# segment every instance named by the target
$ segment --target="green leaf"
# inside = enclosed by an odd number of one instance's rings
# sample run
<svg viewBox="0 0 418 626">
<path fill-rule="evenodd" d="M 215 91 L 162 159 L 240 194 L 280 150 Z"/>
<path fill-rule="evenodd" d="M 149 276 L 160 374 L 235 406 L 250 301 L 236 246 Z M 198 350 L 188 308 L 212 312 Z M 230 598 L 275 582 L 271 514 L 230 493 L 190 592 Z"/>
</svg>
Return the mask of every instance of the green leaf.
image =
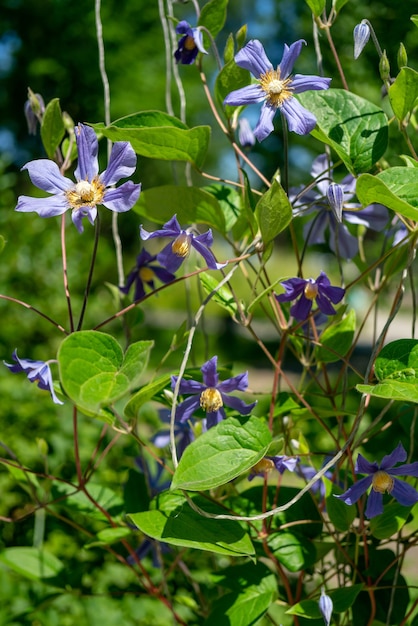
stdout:
<svg viewBox="0 0 418 626">
<path fill-rule="evenodd" d="M 317 119 L 317 125 L 311 134 L 322 142 L 331 146 L 343 161 L 349 171 L 354 175 L 370 170 L 375 163 L 382 157 L 386 149 L 388 141 L 388 123 L 387 118 L 383 110 L 365 99 L 342 89 L 330 89 L 321 91 L 308 91 L 297 96 L 303 106 L 314 113 Z"/>
<path fill-rule="evenodd" d="M 383 513 L 375 517 L 370 520 L 370 531 L 375 538 L 380 540 L 387 539 L 398 533 L 405 524 L 409 516 L 412 507 L 406 507 L 401 505 L 396 502 L 392 502 L 387 505 L 385 505 Z"/>
<path fill-rule="evenodd" d="M 375 176 L 368 174 L 363 174 L 358 178 L 356 186 L 356 192 L 359 200 L 364 207 L 371 203 L 376 202 L 383 204 L 397 213 L 414 221 L 418 221 L 418 192 L 417 188 L 418 180 L 418 169 L 405 166 L 398 166 L 386 170 Z"/>
<path fill-rule="evenodd" d="M 241 416 L 239 417 L 229 417 L 204 433 L 189 445 L 184 452 L 173 477 L 172 489 L 181 488 L 186 490 L 197 491 L 215 488 L 232 480 L 255 465 L 266 453 L 271 442 L 271 433 L 263 420 L 254 416 Z"/>
<path fill-rule="evenodd" d="M 43 549 L 32 547 L 8 547 L 0 555 L 0 561 L 14 571 L 32 580 L 42 580 L 46 582 L 50 579 L 56 578 L 64 568 L 63 564 L 57 557 Z"/>
<path fill-rule="evenodd" d="M 333 0 L 333 5 L 334 9 L 338 14 L 341 9 L 349 0 Z"/>
<path fill-rule="evenodd" d="M 335 362 L 343 358 L 351 347 L 356 327 L 356 317 L 355 312 L 352 308 L 347 315 L 342 320 L 327 327 L 320 336 L 321 345 L 317 346 L 315 352 L 316 358 L 323 363 L 328 363 Z"/>
<path fill-rule="evenodd" d="M 209 225 L 223 234 L 225 233 L 225 220 L 218 201 L 214 195 L 201 188 L 171 185 L 162 185 L 142 192 L 137 203 L 134 208 L 135 212 L 157 223 L 166 223 L 175 213 L 181 224 L 201 223 Z"/>
<path fill-rule="evenodd" d="M 412 339 L 401 339 L 388 344 L 381 350 L 375 364 L 375 374 L 379 382 L 377 385 L 357 385 L 356 389 L 362 393 L 367 393 L 379 397 L 410 402 L 418 403 L 418 340 Z"/>
<path fill-rule="evenodd" d="M 223 213 L 225 221 L 225 232 L 229 232 L 236 223 L 243 211 L 242 204 L 242 193 L 231 187 L 221 184 L 211 184 L 213 185 L 203 187 L 203 190 L 213 195 L 217 199 L 220 211 Z"/>
<path fill-rule="evenodd" d="M 333 603 L 333 612 L 339 613 L 343 613 L 351 607 L 364 586 L 362 583 L 350 586 L 341 588 L 334 590 L 327 590 L 327 594 L 331 599 Z M 310 619 L 317 619 L 321 618 L 318 603 L 319 597 L 318 600 L 306 600 L 296 604 L 286 611 L 287 614 L 296 615 Z"/>
<path fill-rule="evenodd" d="M 98 546 L 110 545 L 118 542 L 132 535 L 132 529 L 125 527 L 114 527 L 110 528 L 107 528 L 97 533 L 97 540 L 88 543 L 84 546 L 90 549 L 90 548 Z"/>
<path fill-rule="evenodd" d="M 394 82 L 389 88 L 389 99 L 394 113 L 398 120 L 402 122 L 407 115 L 414 109 L 418 96 L 418 72 L 409 67 L 402 67 Z"/>
<path fill-rule="evenodd" d="M 311 10 L 314 16 L 317 17 L 321 15 L 325 8 L 326 2 L 326 0 L 305 0 L 306 3 Z"/>
<path fill-rule="evenodd" d="M 44 147 L 47 154 L 50 159 L 53 159 L 56 151 L 60 144 L 65 134 L 65 128 L 62 118 L 62 114 L 59 99 L 54 97 L 46 106 L 41 125 L 41 136 Z"/>
<path fill-rule="evenodd" d="M 185 161 L 192 163 L 198 170 L 202 166 L 206 155 L 209 143 L 211 130 L 209 126 L 198 126 L 190 129 L 178 119 L 159 111 L 146 111 L 136 113 L 117 120 L 107 127 L 103 123 L 91 125 L 95 130 L 113 141 L 129 141 L 137 154 L 150 158 Z"/>
<path fill-rule="evenodd" d="M 277 597 L 277 584 L 275 576 L 269 572 L 258 584 L 249 585 L 239 591 L 226 594 L 212 604 L 212 610 L 208 618 L 204 623 L 204 626 L 213 626 L 214 623 L 218 626 L 250 626 L 259 622 L 259 621 Z M 235 575 L 234 568 L 230 568 L 231 575 Z"/>
<path fill-rule="evenodd" d="M 149 401 L 164 389 L 170 385 L 171 379 L 171 375 L 165 375 L 156 379 L 150 383 L 142 387 L 138 392 L 134 394 L 125 407 L 124 412 L 126 417 L 131 418 L 135 418 L 138 416 L 138 412 L 142 405 Z"/>
<path fill-rule="evenodd" d="M 276 236 L 286 228 L 292 219 L 292 208 L 286 193 L 278 181 L 274 180 L 273 184 L 257 203 L 255 213 L 260 229 L 263 242 L 266 247 Z"/>
<path fill-rule="evenodd" d="M 412 15 L 410 19 L 412 20 L 416 27 L 417 26 L 418 28 L 418 15 L 414 14 L 415 15 Z"/>
<path fill-rule="evenodd" d="M 217 290 L 212 297 L 212 301 L 216 302 L 221 307 L 227 311 L 233 318 L 237 313 L 237 305 L 235 299 L 228 286 L 226 285 Z M 209 294 L 218 286 L 219 282 L 213 275 L 205 271 L 198 275 L 206 294 Z"/>
<path fill-rule="evenodd" d="M 314 544 L 309 539 L 301 534 L 287 531 L 281 531 L 278 533 L 270 536 L 268 542 L 270 548 L 279 562 L 283 564 L 289 571 L 294 572 L 305 570 L 313 565 L 316 561 L 316 552 Z"/>
<path fill-rule="evenodd" d="M 209 519 L 202 516 L 193 510 L 181 492 L 162 492 L 153 500 L 152 504 L 155 508 L 149 511 L 131 514 L 127 516 L 143 533 L 159 541 L 173 545 L 209 551 L 221 554 L 236 556 L 245 556 L 255 554 L 250 538 L 237 521 Z M 192 496 L 193 503 L 211 514 L 218 514 L 225 513 L 225 509 L 213 502 L 200 496 Z"/>
<path fill-rule="evenodd" d="M 334 496 L 341 494 L 342 490 L 326 478 L 324 477 L 324 482 L 326 486 L 327 495 L 326 498 L 326 509 L 329 516 L 330 520 L 337 530 L 344 532 L 348 530 L 356 517 L 357 511 L 356 506 L 349 506 Z"/>
<path fill-rule="evenodd" d="M 251 77 L 249 71 L 238 66 L 232 58 L 228 63 L 226 63 L 217 76 L 215 84 L 215 92 L 216 98 L 220 106 L 223 106 L 223 102 L 226 96 L 232 91 L 249 85 L 251 81 Z M 227 117 L 231 117 L 238 107 L 225 104 L 224 110 Z"/>
<path fill-rule="evenodd" d="M 211 0 L 203 6 L 199 16 L 198 25 L 206 28 L 211 34 L 213 38 L 221 31 L 225 23 L 227 10 L 228 0 Z"/>
<path fill-rule="evenodd" d="M 75 491 L 74 486 L 62 482 L 53 484 L 51 492 L 54 499 L 59 501 L 59 505 L 65 507 L 66 511 L 85 514 L 90 518 L 100 520 L 107 520 L 101 510 L 96 506 L 95 501 L 115 519 L 123 513 L 123 500 L 111 489 L 100 484 L 90 483 L 86 486 L 88 492 L 95 502 L 94 502 L 82 491 Z"/>
<path fill-rule="evenodd" d="M 70 335 L 62 342 L 58 354 L 58 360 L 62 385 L 66 393 L 81 411 L 90 416 L 109 421 L 109 416 L 103 409 L 110 406 L 117 400 L 122 397 L 138 384 L 143 371 L 146 366 L 153 341 L 143 341 L 132 344 L 124 355 L 120 346 L 112 336 L 94 331 L 80 331 Z"/>
</svg>

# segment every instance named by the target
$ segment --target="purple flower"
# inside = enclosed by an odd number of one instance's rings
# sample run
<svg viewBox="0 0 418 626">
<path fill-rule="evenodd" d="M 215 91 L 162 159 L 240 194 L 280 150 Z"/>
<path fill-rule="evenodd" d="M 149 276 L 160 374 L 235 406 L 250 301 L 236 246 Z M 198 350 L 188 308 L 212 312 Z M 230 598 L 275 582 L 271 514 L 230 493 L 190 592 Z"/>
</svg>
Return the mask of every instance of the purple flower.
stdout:
<svg viewBox="0 0 418 626">
<path fill-rule="evenodd" d="M 177 421 L 174 426 L 174 434 L 176 441 L 176 445 L 178 457 L 180 459 L 185 449 L 195 438 L 193 430 L 190 425 L 189 421 L 183 422 Z M 170 435 L 169 430 L 165 429 L 160 431 L 152 437 L 151 442 L 158 448 L 164 448 L 170 444 Z M 170 424 L 171 411 L 164 409 L 160 411 L 160 417 L 163 422 L 167 424 Z"/>
<path fill-rule="evenodd" d="M 325 626 L 330 626 L 333 609 L 333 604 L 332 600 L 325 592 L 324 588 L 322 588 L 320 598 L 318 603 L 320 611 L 325 623 Z"/>
<path fill-rule="evenodd" d="M 236 376 L 220 382 L 217 371 L 217 356 L 214 356 L 202 366 L 201 370 L 203 377 L 203 382 L 182 379 L 180 383 L 179 394 L 189 394 L 191 395 L 177 406 L 176 418 L 181 422 L 185 422 L 191 418 L 194 412 L 200 408 L 206 412 L 207 428 L 214 426 L 226 417 L 224 405 L 230 407 L 243 415 L 249 414 L 257 402 L 247 404 L 242 400 L 229 394 L 233 391 L 245 391 L 248 386 L 248 372 Z M 174 389 L 178 376 L 172 376 L 172 388 Z"/>
<path fill-rule="evenodd" d="M 226 263 L 217 263 L 213 254 L 209 249 L 213 243 L 213 237 L 210 228 L 207 232 L 200 235 L 195 235 L 188 229 L 182 229 L 179 224 L 175 214 L 162 228 L 151 233 L 140 227 L 140 235 L 142 240 L 146 240 L 158 237 L 167 237 L 174 240 L 167 244 L 160 253 L 156 257 L 160 264 L 164 266 L 169 272 L 176 272 L 182 263 L 189 255 L 192 247 L 200 254 L 201 254 L 206 262 L 209 269 L 220 269 L 226 265 Z"/>
<path fill-rule="evenodd" d="M 167 284 L 175 279 L 174 275 L 158 265 L 154 263 L 156 256 L 152 256 L 144 248 L 137 257 L 136 264 L 133 270 L 128 274 L 125 287 L 120 287 L 120 291 L 125 294 L 128 294 L 133 283 L 135 286 L 134 301 L 138 301 L 145 297 L 144 283 L 150 287 L 153 291 L 155 289 L 154 280 L 156 276 L 161 282 Z"/>
<path fill-rule="evenodd" d="M 299 462 L 299 457 L 291 457 L 280 455 L 276 456 L 266 456 L 262 459 L 254 466 L 252 468 L 248 478 L 250 482 L 254 477 L 259 476 L 264 477 L 265 474 L 271 472 L 274 468 L 282 475 L 287 470 L 293 472 Z"/>
<path fill-rule="evenodd" d="M 368 41 L 370 37 L 370 28 L 366 20 L 363 20 L 361 23 L 356 25 L 353 32 L 354 40 L 354 59 L 356 60 L 360 55 Z"/>
<path fill-rule="evenodd" d="M 186 64 L 192 64 L 196 58 L 199 51 L 207 55 L 207 53 L 203 46 L 203 39 L 201 30 L 198 28 L 192 28 L 188 22 L 183 20 L 178 23 L 176 27 L 176 33 L 184 36 L 178 41 L 178 46 L 174 54 L 177 63 Z"/>
<path fill-rule="evenodd" d="M 28 127 L 28 133 L 31 135 L 36 135 L 37 125 L 42 122 L 42 117 L 45 111 L 45 104 L 43 98 L 40 94 L 33 92 L 29 87 L 28 92 L 28 99 L 24 105 L 24 112 L 26 119 Z"/>
<path fill-rule="evenodd" d="M 238 122 L 239 126 L 238 137 L 240 145 L 245 149 L 249 149 L 253 147 L 255 143 L 255 137 L 250 125 L 248 119 L 244 117 L 240 117 Z"/>
<path fill-rule="evenodd" d="M 59 400 L 54 391 L 51 371 L 48 362 L 32 360 L 33 359 L 20 359 L 17 354 L 17 349 L 12 353 L 12 357 L 16 364 L 3 363 L 6 365 L 12 373 L 18 373 L 25 372 L 29 381 L 32 383 L 36 382 L 39 388 L 50 392 L 53 402 L 60 405 L 65 404 Z"/>
<path fill-rule="evenodd" d="M 304 40 L 298 40 L 289 47 L 285 44 L 282 60 L 275 70 L 269 60 L 261 43 L 257 40 L 252 40 L 235 55 L 235 61 L 238 66 L 249 70 L 259 82 L 231 92 L 224 100 L 224 104 L 237 106 L 263 102 L 260 117 L 254 133 L 259 142 L 267 137 L 273 130 L 273 119 L 278 108 L 285 117 L 290 130 L 302 135 L 310 133 L 316 125 L 316 119 L 314 115 L 303 107 L 293 95 L 306 91 L 328 89 L 331 79 L 314 76 L 290 75 L 294 64 L 301 51 Z"/>
<path fill-rule="evenodd" d="M 294 216 L 299 216 L 319 211 L 316 216 L 313 224 L 307 223 L 304 228 L 304 234 L 306 242 L 320 244 L 325 243 L 325 232 L 329 229 L 329 245 L 332 251 L 345 259 L 350 259 L 357 255 L 359 249 L 357 238 L 350 233 L 344 221 L 352 224 L 361 225 L 376 231 L 383 230 L 389 218 L 387 208 L 380 204 L 372 204 L 362 210 L 360 203 L 353 203 L 349 202 L 355 193 L 356 179 L 349 173 L 339 184 L 332 182 L 332 164 L 328 162 L 327 154 L 317 156 L 313 163 L 311 173 L 316 180 L 316 189 L 311 187 L 307 191 L 292 189 L 288 196 L 294 207 Z"/>
<path fill-rule="evenodd" d="M 340 302 L 344 296 L 345 290 L 340 287 L 331 286 L 330 281 L 325 273 L 321 272 L 319 276 L 316 280 L 312 279 L 292 278 L 279 283 L 286 289 L 285 293 L 275 296 L 278 302 L 286 302 L 298 299 L 296 303 L 291 307 L 290 312 L 297 320 L 305 320 L 311 312 L 314 299 L 320 311 L 326 315 L 334 315 L 336 312 L 331 303 L 336 304 Z"/>
<path fill-rule="evenodd" d="M 116 188 L 112 188 L 120 179 L 130 176 L 136 169 L 136 155 L 129 142 L 117 142 L 113 144 L 107 169 L 99 176 L 98 169 L 98 140 L 93 129 L 80 123 L 75 129 L 76 140 L 78 152 L 78 165 L 74 173 L 77 182 L 75 183 L 62 175 L 56 163 L 47 159 L 41 159 L 29 162 L 21 169 L 27 169 L 33 184 L 52 195 L 45 198 L 33 198 L 26 196 L 19 196 L 16 212 L 36 212 L 42 217 L 58 216 L 71 209 L 73 222 L 79 232 L 83 232 L 82 218 L 86 217 L 93 225 L 97 215 L 97 205 L 102 205 L 115 212 L 125 212 L 132 208 L 138 199 L 142 185 L 128 181 Z"/>
<path fill-rule="evenodd" d="M 376 462 L 370 463 L 359 453 L 355 467 L 355 472 L 368 475 L 358 481 L 343 494 L 335 496 L 349 505 L 354 504 L 371 486 L 372 488 L 368 497 L 365 515 L 370 519 L 383 512 L 383 494 L 387 493 L 393 496 L 402 506 L 411 506 L 418 502 L 418 491 L 404 481 L 396 477 L 400 475 L 418 477 L 418 462 L 402 465 L 398 467 L 393 467 L 398 463 L 403 463 L 408 457 L 404 448 L 400 442 L 396 449 L 390 454 L 384 457 L 380 465 Z"/>
</svg>

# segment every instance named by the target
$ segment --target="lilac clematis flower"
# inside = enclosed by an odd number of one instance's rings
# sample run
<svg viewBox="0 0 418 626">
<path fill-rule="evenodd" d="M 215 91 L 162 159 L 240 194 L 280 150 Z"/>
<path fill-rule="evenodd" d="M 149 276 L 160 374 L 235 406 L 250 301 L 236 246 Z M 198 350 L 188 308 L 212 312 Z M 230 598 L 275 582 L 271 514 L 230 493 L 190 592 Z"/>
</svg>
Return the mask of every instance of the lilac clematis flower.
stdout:
<svg viewBox="0 0 418 626">
<path fill-rule="evenodd" d="M 192 246 L 203 257 L 206 262 L 209 269 L 222 269 L 227 263 L 217 263 L 213 254 L 209 249 L 213 243 L 213 237 L 210 228 L 207 232 L 200 235 L 195 235 L 188 229 L 182 229 L 175 214 L 162 228 L 151 233 L 140 227 L 140 235 L 142 240 L 146 240 L 158 237 L 167 237 L 173 239 L 156 257 L 160 264 L 164 266 L 169 272 L 175 272 L 190 253 Z"/>
<path fill-rule="evenodd" d="M 274 468 L 282 475 L 286 470 L 294 472 L 296 467 L 299 462 L 299 457 L 290 457 L 282 455 L 275 456 L 267 456 L 262 459 L 254 466 L 252 468 L 248 477 L 249 482 L 255 477 L 258 476 L 264 477 L 265 474 L 271 472 Z"/>
<path fill-rule="evenodd" d="M 224 99 L 224 104 L 228 105 L 237 106 L 263 102 L 260 117 L 254 133 L 259 142 L 263 140 L 273 131 L 273 118 L 278 109 L 286 120 L 290 130 L 302 135 L 310 133 L 316 125 L 316 117 L 298 102 L 294 95 L 310 90 L 317 90 L 328 89 L 331 79 L 314 76 L 290 75 L 294 64 L 301 51 L 304 40 L 298 40 L 289 47 L 285 44 L 282 59 L 276 70 L 268 59 L 262 44 L 257 40 L 251 40 L 235 55 L 235 61 L 238 66 L 248 70 L 254 75 L 258 82 L 232 92 Z"/>
<path fill-rule="evenodd" d="M 330 626 L 333 609 L 333 602 L 331 598 L 325 593 L 325 589 L 322 587 L 320 599 L 318 603 L 321 614 L 324 620 L 325 626 Z"/>
<path fill-rule="evenodd" d="M 174 426 L 174 434 L 176 441 L 176 446 L 178 458 L 180 459 L 185 449 L 195 438 L 193 430 L 189 422 L 190 421 L 184 422 L 177 421 Z M 165 429 L 156 433 L 151 440 L 156 447 L 161 449 L 170 445 L 170 435 L 169 430 Z M 160 411 L 160 417 L 163 422 L 167 424 L 170 424 L 171 411 L 164 409 Z"/>
<path fill-rule="evenodd" d="M 154 280 L 156 276 L 162 282 L 167 284 L 175 279 L 175 275 L 154 263 L 157 257 L 150 254 L 143 249 L 137 257 L 136 264 L 133 270 L 128 274 L 125 286 L 119 288 L 123 294 L 128 294 L 132 285 L 135 284 L 134 301 L 138 301 L 145 297 L 145 291 L 144 284 L 148 285 L 153 291 L 155 288 Z"/>
<path fill-rule="evenodd" d="M 187 21 L 183 20 L 178 23 L 176 27 L 176 33 L 182 36 L 178 43 L 177 50 L 173 53 L 177 63 L 186 64 L 192 64 L 196 58 L 199 52 L 207 54 L 207 52 L 203 46 L 203 39 L 201 30 L 198 28 L 192 28 Z"/>
<path fill-rule="evenodd" d="M 402 506 L 411 506 L 418 502 L 418 491 L 404 481 L 396 477 L 400 475 L 418 477 L 418 462 L 402 465 L 398 467 L 393 467 L 398 463 L 403 463 L 408 455 L 400 442 L 392 453 L 384 457 L 380 465 L 376 462 L 370 463 L 359 453 L 355 467 L 355 473 L 368 474 L 352 486 L 343 494 L 335 496 L 349 505 L 355 504 L 371 485 L 372 489 L 368 497 L 365 513 L 366 517 L 370 519 L 383 512 L 383 494 L 387 493 L 393 496 Z"/>
<path fill-rule="evenodd" d="M 29 381 L 33 383 L 36 382 L 39 388 L 50 392 L 53 402 L 60 405 L 65 404 L 59 400 L 54 391 L 51 370 L 48 362 L 32 360 L 33 359 L 20 359 L 17 354 L 17 350 L 15 350 L 12 355 L 13 360 L 17 363 L 14 364 L 4 363 L 12 373 L 18 373 L 25 372 Z"/>
<path fill-rule="evenodd" d="M 239 126 L 238 135 L 239 142 L 242 147 L 246 149 L 251 149 L 255 144 L 255 137 L 250 125 L 248 119 L 244 117 L 240 117 L 238 122 Z"/>
<path fill-rule="evenodd" d="M 56 163 L 47 159 L 41 159 L 29 162 L 22 168 L 27 170 L 34 185 L 53 195 L 46 198 L 33 198 L 26 196 L 20 196 L 15 210 L 21 212 L 35 212 L 42 217 L 58 216 L 71 209 L 73 222 L 79 232 L 83 232 L 82 218 L 86 217 L 93 225 L 97 215 L 97 205 L 102 205 L 117 213 L 129 211 L 137 201 L 141 190 L 141 185 L 128 181 L 116 188 L 111 187 L 121 179 L 130 176 L 136 169 L 136 155 L 129 142 L 117 142 L 113 144 L 107 169 L 99 176 L 98 169 L 98 139 L 93 129 L 80 123 L 75 129 L 76 140 L 78 152 L 78 165 L 74 173 L 77 182 L 75 183 L 62 175 Z"/>
<path fill-rule="evenodd" d="M 354 58 L 355 60 L 359 57 L 365 46 L 369 40 L 370 36 L 370 28 L 366 20 L 363 20 L 362 22 L 356 25 L 353 32 L 354 42 Z"/>
<path fill-rule="evenodd" d="M 349 202 L 355 193 L 356 180 L 350 173 L 339 184 L 332 182 L 332 164 L 328 162 L 327 154 L 317 156 L 313 163 L 310 175 L 317 179 L 316 190 L 311 188 L 306 191 L 302 188 L 290 190 L 289 198 L 293 206 L 295 217 L 301 216 L 315 212 L 319 212 L 316 216 L 313 224 L 307 223 L 304 228 L 304 234 L 306 243 L 325 244 L 325 232 L 329 230 L 329 246 L 332 251 L 345 259 L 351 259 L 359 252 L 358 239 L 350 233 L 344 222 L 357 225 L 361 225 L 376 231 L 380 231 L 384 229 L 389 218 L 387 208 L 380 204 L 372 204 L 362 210 L 360 203 Z"/>
<path fill-rule="evenodd" d="M 297 320 L 305 320 L 311 312 L 313 301 L 315 299 L 319 309 L 324 315 L 334 315 L 336 312 L 332 305 L 340 302 L 344 296 L 345 291 L 342 287 L 331 286 L 330 281 L 325 273 L 321 272 L 319 276 L 316 280 L 312 279 L 292 278 L 279 283 L 285 288 L 286 292 L 275 296 L 278 302 L 287 302 L 298 298 L 298 301 L 291 307 L 290 312 Z"/>
<path fill-rule="evenodd" d="M 248 372 L 236 376 L 220 382 L 217 371 L 217 356 L 214 356 L 202 366 L 203 382 L 182 379 L 180 383 L 179 394 L 192 394 L 177 406 L 176 417 L 181 423 L 189 420 L 195 411 L 201 408 L 206 412 L 207 428 L 211 428 L 226 417 L 224 405 L 230 407 L 243 415 L 249 414 L 257 402 L 247 404 L 239 398 L 229 395 L 233 391 L 245 391 L 248 386 Z M 174 390 L 178 376 L 172 376 L 172 387 Z"/>
</svg>

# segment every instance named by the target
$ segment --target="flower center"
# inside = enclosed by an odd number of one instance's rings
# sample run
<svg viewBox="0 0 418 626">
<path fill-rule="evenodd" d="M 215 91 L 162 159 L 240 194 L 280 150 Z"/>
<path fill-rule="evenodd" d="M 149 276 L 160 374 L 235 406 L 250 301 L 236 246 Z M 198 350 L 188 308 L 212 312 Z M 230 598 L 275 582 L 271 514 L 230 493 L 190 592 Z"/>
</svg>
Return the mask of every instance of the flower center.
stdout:
<svg viewBox="0 0 418 626">
<path fill-rule="evenodd" d="M 256 465 L 252 467 L 251 472 L 258 474 L 261 473 L 267 473 L 272 471 L 275 467 L 274 463 L 271 459 L 263 458 Z"/>
<path fill-rule="evenodd" d="M 373 490 L 379 493 L 391 493 L 394 485 L 394 479 L 388 474 L 384 470 L 379 470 L 373 475 L 372 484 Z"/>
<path fill-rule="evenodd" d="M 83 206 L 94 207 L 102 202 L 104 197 L 105 187 L 98 177 L 95 177 L 90 183 L 86 180 L 80 181 L 70 190 L 65 194 L 70 205 L 74 210 Z"/>
<path fill-rule="evenodd" d="M 190 244 L 191 236 L 184 232 L 177 236 L 177 237 L 172 244 L 172 251 L 175 255 L 183 258 L 187 257 L 190 251 L 191 246 Z"/>
<path fill-rule="evenodd" d="M 190 51 L 195 49 L 196 47 L 196 45 L 193 37 L 188 35 L 183 44 L 185 49 Z"/>
<path fill-rule="evenodd" d="M 153 281 L 154 277 L 154 273 L 152 269 L 147 267 L 141 267 L 138 272 L 139 278 L 144 282 L 149 283 Z"/>
<path fill-rule="evenodd" d="M 281 79 L 280 74 L 280 70 L 278 67 L 277 70 L 270 70 L 260 76 L 260 83 L 261 87 L 266 94 L 268 103 L 276 108 L 282 105 L 288 98 L 292 97 L 293 88 L 290 86 L 292 82 L 292 78 Z"/>
<path fill-rule="evenodd" d="M 314 280 L 310 278 L 305 287 L 304 292 L 305 297 L 310 300 L 314 300 L 316 297 L 318 293 L 318 286 Z"/>
<path fill-rule="evenodd" d="M 200 398 L 200 406 L 208 413 L 212 413 L 217 411 L 223 406 L 223 402 L 221 394 L 216 388 L 207 388 L 201 393 Z"/>
</svg>

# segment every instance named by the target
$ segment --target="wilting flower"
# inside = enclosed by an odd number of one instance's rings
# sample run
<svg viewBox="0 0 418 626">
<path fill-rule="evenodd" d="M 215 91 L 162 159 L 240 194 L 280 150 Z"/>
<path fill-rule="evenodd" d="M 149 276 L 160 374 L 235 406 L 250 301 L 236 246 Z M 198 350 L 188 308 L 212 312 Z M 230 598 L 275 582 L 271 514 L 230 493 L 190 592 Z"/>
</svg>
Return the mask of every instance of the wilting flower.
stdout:
<svg viewBox="0 0 418 626">
<path fill-rule="evenodd" d="M 317 212 L 313 224 L 309 223 L 305 225 L 304 232 L 305 240 L 309 243 L 321 244 L 325 242 L 325 232 L 329 229 L 329 246 L 334 253 L 346 259 L 351 259 L 359 252 L 358 239 L 350 233 L 344 222 L 364 226 L 376 231 L 383 230 L 388 220 L 388 211 L 382 204 L 372 204 L 362 210 L 360 204 L 349 202 L 355 193 L 356 179 L 349 173 L 339 184 L 332 182 L 332 164 L 328 162 L 327 154 L 317 156 L 313 163 L 310 175 L 317 179 L 316 187 L 307 190 L 294 188 L 290 190 L 289 198 L 293 206 L 295 217 Z"/>
<path fill-rule="evenodd" d="M 15 350 L 12 355 L 13 360 L 17 363 L 14 364 L 4 363 L 12 373 L 18 373 L 25 372 L 29 381 L 33 383 L 36 382 L 39 388 L 50 392 L 52 399 L 54 403 L 62 405 L 63 402 L 59 400 L 54 391 L 51 370 L 48 362 L 32 360 L 33 359 L 20 359 L 17 354 L 17 350 Z"/>
<path fill-rule="evenodd" d="M 254 477 L 259 476 L 263 477 L 265 474 L 271 472 L 274 468 L 282 475 L 287 470 L 293 472 L 299 462 L 299 457 L 290 457 L 282 455 L 278 455 L 276 456 L 266 456 L 257 463 L 256 465 L 252 467 L 248 478 L 251 481 Z"/>
<path fill-rule="evenodd" d="M 244 117 L 240 117 L 238 122 L 239 126 L 238 135 L 239 142 L 242 147 L 249 149 L 253 147 L 255 143 L 255 138 L 254 133 L 251 128 L 250 124 L 247 118 Z"/>
<path fill-rule="evenodd" d="M 333 604 L 332 600 L 325 592 L 324 588 L 322 588 L 320 598 L 318 603 L 320 611 L 325 623 L 325 626 L 330 626 L 333 609 Z"/>
<path fill-rule="evenodd" d="M 164 268 L 154 263 L 156 256 L 151 255 L 144 248 L 137 257 L 136 264 L 133 270 L 128 274 L 125 286 L 119 288 L 123 294 L 128 294 L 132 285 L 135 284 L 134 302 L 145 297 L 145 293 L 144 284 L 148 285 L 153 291 L 155 288 L 154 280 L 156 276 L 162 282 L 167 284 L 175 279 L 175 276 Z"/>
<path fill-rule="evenodd" d="M 220 269 L 226 265 L 226 263 L 217 263 L 213 254 L 209 249 L 213 243 L 213 237 L 210 228 L 207 232 L 200 235 L 195 235 L 188 229 L 182 229 L 175 214 L 162 228 L 151 233 L 147 231 L 141 226 L 140 233 L 142 240 L 146 240 L 158 237 L 167 237 L 173 239 L 156 257 L 160 264 L 164 266 L 169 272 L 176 272 L 180 265 L 189 256 L 192 246 L 204 258 L 209 269 Z"/>
<path fill-rule="evenodd" d="M 136 169 L 136 155 L 129 142 L 117 142 L 113 144 L 107 169 L 99 176 L 98 169 L 98 140 L 93 129 L 80 123 L 75 129 L 76 140 L 78 152 L 78 165 L 74 173 L 77 182 L 75 183 L 62 175 L 56 163 L 47 159 L 40 159 L 29 162 L 22 168 L 27 170 L 34 185 L 53 195 L 46 198 L 33 198 L 26 196 L 19 196 L 16 212 L 36 212 L 42 217 L 58 216 L 71 209 L 73 222 L 79 232 L 83 232 L 82 218 L 86 217 L 93 225 L 97 215 L 97 205 L 102 205 L 117 213 L 128 211 L 137 202 L 142 185 L 128 181 L 116 188 L 112 188 L 120 179 L 130 176 Z"/>
<path fill-rule="evenodd" d="M 364 19 L 361 23 L 356 25 L 353 32 L 354 40 L 354 59 L 357 59 L 360 55 L 368 41 L 370 37 L 370 28 L 367 22 Z"/>
<path fill-rule="evenodd" d="M 402 506 L 411 506 L 418 502 L 418 491 L 404 481 L 396 477 L 400 475 L 418 477 L 418 462 L 402 465 L 398 467 L 393 467 L 398 463 L 403 463 L 408 457 L 404 448 L 400 442 L 392 453 L 384 457 L 380 465 L 376 462 L 370 463 L 359 453 L 355 467 L 355 473 L 367 474 L 367 476 L 359 480 L 344 493 L 335 496 L 349 505 L 354 504 L 371 486 L 372 488 L 368 497 L 365 514 L 369 519 L 383 513 L 383 494 L 387 493 L 393 496 Z"/>
<path fill-rule="evenodd" d="M 230 407 L 243 415 L 249 414 L 257 402 L 247 404 L 239 398 L 229 395 L 233 391 L 245 391 L 248 386 L 248 372 L 236 376 L 220 382 L 217 370 L 217 356 L 214 356 L 202 366 L 201 370 L 203 377 L 203 382 L 181 379 L 179 393 L 191 395 L 177 406 L 176 417 L 180 422 L 185 422 L 191 418 L 194 412 L 200 408 L 206 412 L 207 428 L 214 426 L 226 417 L 224 405 Z M 172 387 L 174 391 L 178 376 L 172 376 Z"/>
<path fill-rule="evenodd" d="M 201 30 L 198 28 L 192 28 L 188 22 L 183 20 L 178 23 L 176 27 L 176 33 L 184 36 L 178 41 L 178 46 L 174 54 L 177 63 L 186 64 L 192 64 L 196 58 L 199 51 L 207 55 L 207 51 L 203 48 L 203 39 Z"/>
<path fill-rule="evenodd" d="M 238 66 L 248 70 L 254 75 L 258 82 L 232 92 L 224 99 L 224 104 L 236 106 L 263 102 L 260 117 L 254 133 L 259 142 L 267 137 L 273 130 L 273 117 L 278 109 L 285 117 L 290 130 L 302 135 L 307 134 L 312 131 L 316 124 L 316 117 L 298 102 L 294 95 L 310 90 L 317 90 L 328 89 L 331 79 L 316 76 L 290 75 L 294 64 L 300 53 L 305 40 L 298 40 L 289 47 L 285 44 L 282 60 L 275 70 L 269 60 L 261 43 L 257 40 L 252 40 L 235 55 L 235 61 Z"/>
<path fill-rule="evenodd" d="M 290 312 L 296 319 L 303 320 L 307 318 L 311 311 L 314 299 L 320 311 L 326 315 L 334 315 L 336 312 L 331 303 L 336 304 L 340 302 L 344 296 L 345 291 L 342 287 L 331 286 L 330 281 L 325 273 L 322 271 L 317 279 L 304 279 L 296 277 L 284 281 L 280 283 L 285 289 L 285 293 L 275 296 L 279 302 L 286 302 L 298 299 L 296 303 L 291 307 Z"/>
</svg>

